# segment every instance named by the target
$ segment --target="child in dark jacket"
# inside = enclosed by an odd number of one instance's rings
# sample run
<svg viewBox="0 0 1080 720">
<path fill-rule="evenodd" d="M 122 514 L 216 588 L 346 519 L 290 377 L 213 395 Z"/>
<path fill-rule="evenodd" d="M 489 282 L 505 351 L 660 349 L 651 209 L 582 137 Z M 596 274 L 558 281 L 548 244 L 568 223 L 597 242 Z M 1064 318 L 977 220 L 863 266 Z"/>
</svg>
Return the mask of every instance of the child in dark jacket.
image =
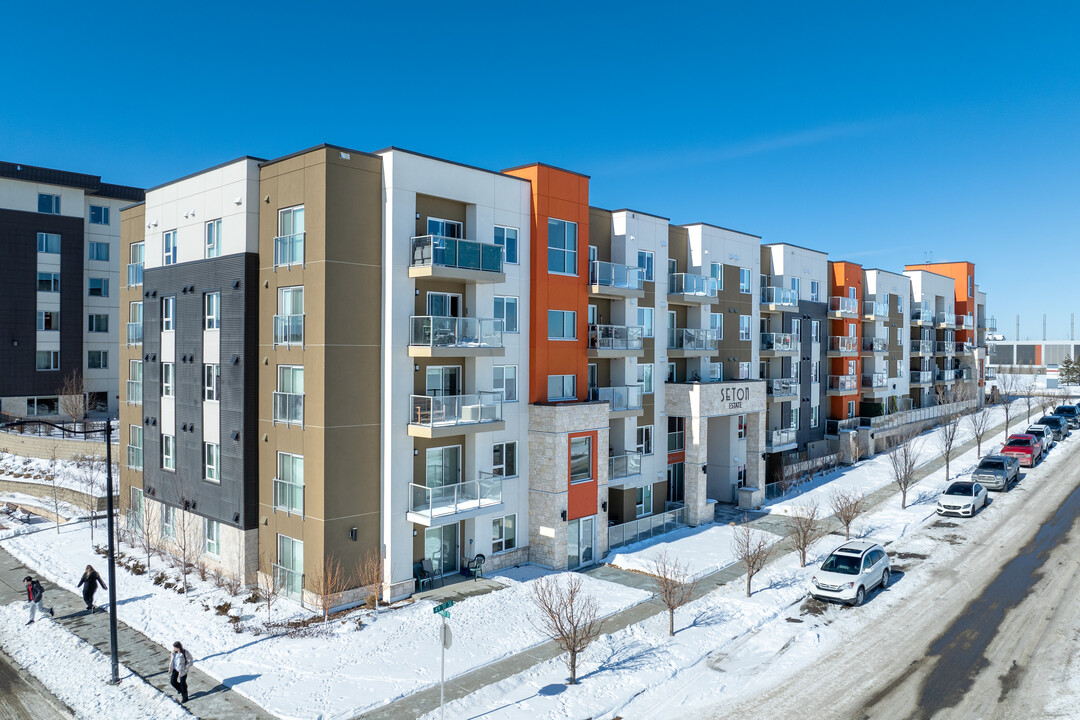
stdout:
<svg viewBox="0 0 1080 720">
<path fill-rule="evenodd" d="M 91 565 L 88 565 L 84 573 L 77 586 L 82 586 L 82 594 L 86 608 L 91 614 L 97 611 L 93 601 L 98 585 L 103 589 L 107 589 L 107 587 L 98 573 Z"/>
</svg>

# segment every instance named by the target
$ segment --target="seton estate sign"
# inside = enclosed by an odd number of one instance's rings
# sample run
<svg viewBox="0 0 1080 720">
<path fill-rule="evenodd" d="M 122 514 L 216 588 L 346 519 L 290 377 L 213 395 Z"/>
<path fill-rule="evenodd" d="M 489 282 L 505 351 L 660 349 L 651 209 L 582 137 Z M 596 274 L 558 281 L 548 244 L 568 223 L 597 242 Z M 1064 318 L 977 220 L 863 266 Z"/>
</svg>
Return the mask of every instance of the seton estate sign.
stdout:
<svg viewBox="0 0 1080 720">
<path fill-rule="evenodd" d="M 744 409 L 744 404 L 750 400 L 750 387 L 744 386 L 723 387 L 719 388 L 720 392 L 718 400 L 722 403 L 726 404 L 726 409 L 731 411 Z"/>
</svg>

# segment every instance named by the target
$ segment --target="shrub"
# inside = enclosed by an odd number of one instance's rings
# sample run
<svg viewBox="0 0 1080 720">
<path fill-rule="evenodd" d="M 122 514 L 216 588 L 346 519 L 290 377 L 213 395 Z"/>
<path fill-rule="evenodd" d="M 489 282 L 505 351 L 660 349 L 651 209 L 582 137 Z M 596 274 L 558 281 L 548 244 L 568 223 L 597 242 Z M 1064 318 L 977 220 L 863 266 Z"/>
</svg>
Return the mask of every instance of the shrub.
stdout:
<svg viewBox="0 0 1080 720">
<path fill-rule="evenodd" d="M 154 576 L 153 580 L 153 584 L 160 586 L 164 584 L 167 579 L 167 575 L 164 571 L 160 571 Z"/>
<path fill-rule="evenodd" d="M 262 598 L 257 588 L 253 588 L 250 594 L 244 601 L 246 603 L 258 603 L 262 602 Z"/>
<path fill-rule="evenodd" d="M 232 606 L 230 602 L 226 601 L 214 607 L 217 615 L 227 615 Z"/>
</svg>

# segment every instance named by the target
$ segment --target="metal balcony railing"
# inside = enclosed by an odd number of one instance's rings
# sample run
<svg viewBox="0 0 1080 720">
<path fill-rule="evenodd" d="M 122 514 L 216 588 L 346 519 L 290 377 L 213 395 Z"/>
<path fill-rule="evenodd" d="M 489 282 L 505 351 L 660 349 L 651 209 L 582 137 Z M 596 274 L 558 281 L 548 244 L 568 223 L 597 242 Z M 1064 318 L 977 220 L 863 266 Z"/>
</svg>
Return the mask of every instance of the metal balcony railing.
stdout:
<svg viewBox="0 0 1080 720">
<path fill-rule="evenodd" d="M 135 470 L 141 470 L 143 467 L 143 450 L 141 446 L 127 445 L 127 468 Z"/>
<path fill-rule="evenodd" d="M 277 478 L 273 478 L 273 511 L 282 511 L 289 515 L 295 513 L 303 516 L 305 507 L 305 488 L 304 484 Z"/>
<path fill-rule="evenodd" d="M 796 428 L 788 428 L 769 431 L 766 436 L 766 443 L 767 447 L 778 447 L 796 442 Z"/>
<path fill-rule="evenodd" d="M 888 352 L 889 346 L 888 341 L 884 338 L 864 337 L 862 340 L 862 349 L 865 352 L 882 353 Z"/>
<path fill-rule="evenodd" d="M 303 409 L 304 405 L 304 394 L 281 392 L 274 391 L 273 396 L 273 423 L 295 424 L 302 425 L 304 417 Z"/>
<path fill-rule="evenodd" d="M 143 400 L 142 381 L 140 380 L 126 380 L 126 402 L 129 404 L 141 404 Z"/>
<path fill-rule="evenodd" d="M 446 348 L 502 348 L 504 321 L 500 319 L 484 319 L 468 317 L 428 316 L 411 316 L 410 345 Z"/>
<path fill-rule="evenodd" d="M 833 296 L 829 298 L 829 312 L 838 312 L 842 314 L 857 315 L 859 310 L 857 299 L 843 296 Z"/>
<path fill-rule="evenodd" d="M 776 305 L 797 308 L 799 303 L 799 293 L 793 289 L 788 289 L 780 287 L 769 286 L 761 287 L 761 304 Z"/>
<path fill-rule="evenodd" d="M 287 346 L 296 346 L 303 347 L 305 336 L 304 314 L 296 314 L 294 315 L 274 315 L 273 320 L 274 343 L 275 347 L 280 345 Z"/>
<path fill-rule="evenodd" d="M 672 349 L 709 351 L 718 349 L 718 334 L 717 330 L 709 328 L 700 329 L 696 328 L 668 328 L 668 348 Z"/>
<path fill-rule="evenodd" d="M 599 387 L 593 388 L 592 399 L 596 401 L 605 401 L 609 403 L 610 411 L 638 410 L 642 408 L 642 385 L 637 385 L 625 386 Z"/>
<path fill-rule="evenodd" d="M 601 325 L 594 324 L 589 326 L 589 348 L 600 350 L 642 350 L 643 328 L 638 326 Z"/>
<path fill-rule="evenodd" d="M 886 302 L 864 301 L 864 316 L 883 319 L 888 317 L 888 305 Z"/>
<path fill-rule="evenodd" d="M 888 377 L 886 373 L 881 372 L 862 376 L 862 388 L 877 389 L 886 388 L 888 384 Z"/>
<path fill-rule="evenodd" d="M 129 263 L 127 266 L 127 283 L 128 287 L 143 285 L 144 263 Z"/>
<path fill-rule="evenodd" d="M 762 333 L 760 351 L 786 352 L 799 350 L 799 342 L 797 336 L 792 333 Z"/>
<path fill-rule="evenodd" d="M 641 469 L 642 453 L 634 451 L 615 456 L 609 457 L 609 481 L 635 476 L 641 474 Z"/>
<path fill-rule="evenodd" d="M 304 264 L 304 249 L 305 233 L 295 233 L 290 235 L 278 236 L 274 238 L 274 267 L 285 267 Z"/>
<path fill-rule="evenodd" d="M 603 261 L 591 261 L 589 281 L 591 285 L 633 290 L 641 290 L 644 278 L 644 272 L 643 268 L 636 266 L 619 265 Z"/>
<path fill-rule="evenodd" d="M 634 543 L 683 527 L 686 523 L 685 515 L 686 511 L 683 506 L 660 514 L 652 515 L 609 527 L 608 532 L 609 548 L 615 548 Z"/>
<path fill-rule="evenodd" d="M 411 395 L 410 424 L 428 427 L 442 427 L 503 421 L 503 401 L 501 392 L 483 391 L 478 393 L 450 396 Z"/>
<path fill-rule="evenodd" d="M 855 375 L 830 375 L 828 378 L 828 385 L 827 389 L 831 391 L 849 391 L 853 392 L 858 390 L 858 377 Z"/>
<path fill-rule="evenodd" d="M 410 505 L 409 512 L 420 515 L 427 519 L 442 518 L 461 513 L 473 511 L 502 503 L 502 476 L 485 476 L 479 480 L 463 482 L 455 484 L 429 487 L 410 482 Z"/>
<path fill-rule="evenodd" d="M 272 567 L 273 578 L 274 584 L 279 590 L 282 595 L 293 600 L 302 601 L 303 597 L 304 580 L 305 576 L 303 572 L 297 571 L 275 563 Z"/>
<path fill-rule="evenodd" d="M 858 338 L 850 336 L 829 336 L 829 352 L 847 352 L 854 353 L 859 351 Z"/>
<path fill-rule="evenodd" d="M 411 258 L 410 265 L 414 267 L 425 267 L 430 266 L 477 270 L 498 273 L 503 272 L 504 255 L 502 246 L 491 243 L 483 243 L 435 235 L 425 235 L 411 238 Z"/>
<path fill-rule="evenodd" d="M 718 293 L 718 284 L 715 278 L 685 273 L 675 273 L 668 276 L 668 294 L 689 295 L 703 297 L 716 297 Z"/>
<path fill-rule="evenodd" d="M 127 346 L 132 346 L 141 345 L 143 341 L 143 323 L 139 322 L 135 323 L 130 322 L 126 324 L 127 342 Z"/>
<path fill-rule="evenodd" d="M 766 383 L 767 394 L 775 396 L 780 396 L 797 395 L 799 392 L 799 380 L 792 378 L 777 378 L 767 380 Z"/>
</svg>

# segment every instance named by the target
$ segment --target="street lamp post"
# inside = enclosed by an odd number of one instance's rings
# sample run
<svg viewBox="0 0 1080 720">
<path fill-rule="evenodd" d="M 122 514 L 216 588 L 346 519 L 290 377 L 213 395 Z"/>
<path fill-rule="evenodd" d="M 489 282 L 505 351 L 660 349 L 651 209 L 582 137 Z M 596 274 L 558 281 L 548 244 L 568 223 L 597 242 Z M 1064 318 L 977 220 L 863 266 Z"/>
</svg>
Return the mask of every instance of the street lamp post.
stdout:
<svg viewBox="0 0 1080 720">
<path fill-rule="evenodd" d="M 116 602 L 115 548 L 112 460 L 111 444 L 112 439 L 111 418 L 106 418 L 104 432 L 106 447 L 106 488 L 108 547 L 107 563 L 108 567 L 109 621 L 111 668 L 112 673 L 111 684 L 119 684 L 119 665 L 118 658 Z M 42 425 L 58 429 L 63 432 L 87 436 L 101 433 L 101 429 L 85 430 L 72 430 L 44 420 L 17 420 L 0 424 L 0 428 L 15 427 L 34 425 Z"/>
</svg>

